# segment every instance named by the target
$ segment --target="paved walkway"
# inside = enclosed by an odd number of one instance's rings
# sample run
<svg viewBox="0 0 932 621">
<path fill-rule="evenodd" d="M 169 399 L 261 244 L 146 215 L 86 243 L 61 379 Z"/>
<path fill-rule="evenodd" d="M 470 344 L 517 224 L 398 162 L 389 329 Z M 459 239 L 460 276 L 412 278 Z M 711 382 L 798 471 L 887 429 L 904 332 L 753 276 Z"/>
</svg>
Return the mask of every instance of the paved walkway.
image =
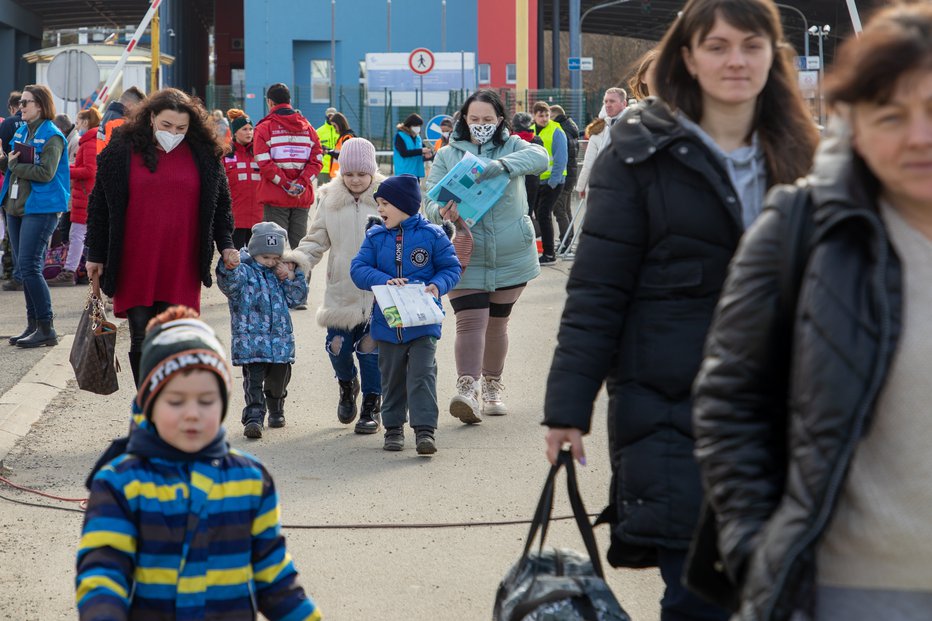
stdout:
<svg viewBox="0 0 932 621">
<path fill-rule="evenodd" d="M 324 330 L 313 320 L 317 301 L 322 299 L 322 278 L 312 281 L 310 311 L 293 313 L 297 342 L 297 359 L 286 409 L 288 425 L 257 442 L 244 440 L 238 418 L 244 399 L 238 382 L 226 423 L 231 443 L 261 457 L 275 477 L 282 501 L 287 540 L 307 591 L 316 599 L 326 618 L 334 621 L 386 620 L 488 620 L 499 580 L 521 552 L 527 526 L 464 527 L 437 529 L 346 529 L 347 525 L 386 525 L 526 519 L 531 517 L 546 470 L 540 421 L 544 387 L 564 299 L 566 263 L 557 263 L 531 284 L 515 308 L 510 331 L 511 347 L 505 375 L 510 415 L 466 428 L 444 411 L 455 382 L 452 311 L 447 318 L 438 353 L 441 411 L 437 455 L 419 459 L 410 447 L 398 455 L 381 451 L 381 436 L 357 436 L 336 420 L 337 387 L 324 348 Z M 125 433 L 132 391 L 128 364 L 121 375 L 122 389 L 107 398 L 76 390 L 67 363 L 67 344 L 35 353 L 18 351 L 2 342 L 4 364 L 0 376 L 0 454 L 13 482 L 65 497 L 84 497 L 83 481 L 91 465 L 112 438 Z M 82 515 L 0 502 L 0 617 L 19 620 L 75 619 L 73 604 L 74 559 Z M 609 470 L 604 420 L 605 396 L 596 405 L 597 419 L 587 444 L 588 466 L 580 469 L 580 486 L 590 513 L 601 509 L 607 497 Z M 662 584 L 656 571 L 610 571 L 610 584 L 635 620 L 658 619 Z M 84 288 L 52 291 L 62 331 L 73 331 L 83 299 Z M 205 291 L 203 315 L 229 343 L 229 320 L 225 298 L 214 288 Z M 14 332 L 21 296 L 0 292 L 0 333 Z M 560 522 L 552 529 L 550 543 L 582 549 L 571 522 Z M 22 494 L 0 484 L 0 494 L 15 499 L 59 506 L 75 506 Z M 118 346 L 123 363 L 129 340 L 123 327 Z M 604 554 L 608 535 L 602 526 L 597 531 Z M 569 505 L 561 500 L 555 512 L 567 515 Z M 26 371 L 7 361 L 28 359 Z"/>
</svg>

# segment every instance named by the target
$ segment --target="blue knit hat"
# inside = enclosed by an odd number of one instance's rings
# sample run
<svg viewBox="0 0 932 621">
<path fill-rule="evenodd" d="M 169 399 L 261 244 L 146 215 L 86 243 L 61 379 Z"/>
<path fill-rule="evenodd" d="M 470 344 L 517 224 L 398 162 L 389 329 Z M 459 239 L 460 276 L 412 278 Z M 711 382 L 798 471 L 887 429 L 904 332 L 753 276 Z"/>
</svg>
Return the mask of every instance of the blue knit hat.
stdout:
<svg viewBox="0 0 932 621">
<path fill-rule="evenodd" d="M 374 194 L 374 199 L 382 198 L 410 216 L 418 213 L 421 205 L 421 195 L 418 178 L 410 173 L 390 177 L 381 183 Z"/>
</svg>

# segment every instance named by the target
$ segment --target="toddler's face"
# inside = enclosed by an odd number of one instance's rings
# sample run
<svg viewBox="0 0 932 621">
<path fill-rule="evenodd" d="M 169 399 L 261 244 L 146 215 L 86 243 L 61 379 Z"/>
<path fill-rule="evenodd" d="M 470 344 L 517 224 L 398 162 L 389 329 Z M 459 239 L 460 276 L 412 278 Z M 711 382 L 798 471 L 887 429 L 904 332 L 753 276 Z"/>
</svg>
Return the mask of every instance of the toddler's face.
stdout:
<svg viewBox="0 0 932 621">
<path fill-rule="evenodd" d="M 209 371 L 196 369 L 188 373 L 179 373 L 172 378 L 159 393 L 152 407 L 152 422 L 162 439 L 175 448 L 190 453 L 196 453 L 204 448 L 217 436 L 221 423 L 223 406 L 217 376 Z"/>
<path fill-rule="evenodd" d="M 277 266 L 281 259 L 278 255 L 272 254 L 261 254 L 254 257 L 255 261 L 266 267 L 273 268 Z"/>
<path fill-rule="evenodd" d="M 400 223 L 407 219 L 409 215 L 392 204 L 383 198 L 377 198 L 379 215 L 382 219 L 388 229 L 397 227 Z"/>
<path fill-rule="evenodd" d="M 344 172 L 341 175 L 346 186 L 351 192 L 358 195 L 368 189 L 372 182 L 372 175 L 367 173 L 355 172 Z"/>
</svg>

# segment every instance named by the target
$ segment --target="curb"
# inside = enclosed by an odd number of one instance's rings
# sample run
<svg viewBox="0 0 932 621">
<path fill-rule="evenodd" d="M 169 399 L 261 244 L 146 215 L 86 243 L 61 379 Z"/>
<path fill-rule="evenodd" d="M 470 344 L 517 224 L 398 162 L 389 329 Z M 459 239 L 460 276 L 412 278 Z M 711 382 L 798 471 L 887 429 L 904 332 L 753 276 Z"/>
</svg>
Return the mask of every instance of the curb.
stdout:
<svg viewBox="0 0 932 621">
<path fill-rule="evenodd" d="M 74 377 L 69 358 L 74 335 L 70 334 L 60 338 L 58 345 L 53 347 L 20 381 L 0 397 L 0 464 L 15 444 L 29 432 L 33 424 L 37 422 L 50 402 L 63 390 L 67 387 L 67 382 Z"/>
</svg>

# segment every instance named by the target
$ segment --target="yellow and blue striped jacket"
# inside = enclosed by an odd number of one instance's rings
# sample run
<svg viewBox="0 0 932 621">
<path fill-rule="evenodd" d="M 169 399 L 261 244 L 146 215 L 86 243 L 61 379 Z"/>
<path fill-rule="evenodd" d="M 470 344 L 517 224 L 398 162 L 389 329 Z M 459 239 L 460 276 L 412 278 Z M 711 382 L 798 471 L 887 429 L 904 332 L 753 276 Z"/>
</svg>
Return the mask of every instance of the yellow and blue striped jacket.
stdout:
<svg viewBox="0 0 932 621">
<path fill-rule="evenodd" d="M 94 476 L 77 559 L 76 598 L 81 620 L 130 619 L 137 621 L 235 621 L 256 619 L 258 611 L 273 621 L 316 620 L 322 618 L 314 603 L 297 582 L 297 573 L 281 535 L 280 509 L 272 477 L 255 457 L 230 448 L 223 457 L 186 461 L 128 453 L 114 459 Z M 157 436 L 145 419 L 133 432 Z"/>
</svg>

